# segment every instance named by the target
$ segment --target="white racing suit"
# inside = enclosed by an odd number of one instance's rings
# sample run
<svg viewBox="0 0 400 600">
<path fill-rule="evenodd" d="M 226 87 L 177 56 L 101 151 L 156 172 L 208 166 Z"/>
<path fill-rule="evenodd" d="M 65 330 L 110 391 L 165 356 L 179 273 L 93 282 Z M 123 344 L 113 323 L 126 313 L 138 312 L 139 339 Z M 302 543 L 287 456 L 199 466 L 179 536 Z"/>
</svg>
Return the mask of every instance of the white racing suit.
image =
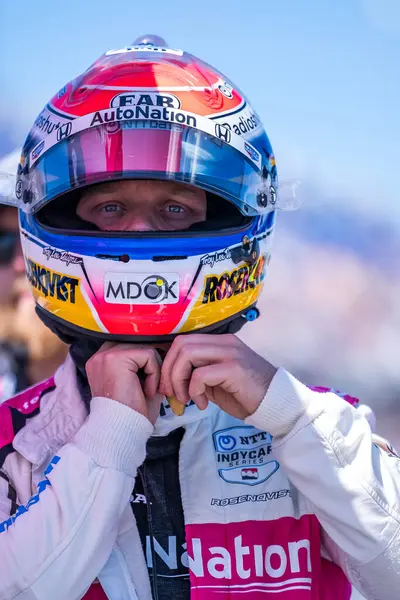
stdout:
<svg viewBox="0 0 400 600">
<path fill-rule="evenodd" d="M 282 369 L 277 372 L 259 409 L 244 422 L 227 415 L 212 404 L 203 413 L 192 404 L 181 417 L 176 417 L 165 402 L 164 416 L 159 418 L 154 429 L 146 418 L 126 406 L 105 398 L 92 398 L 90 415 L 77 389 L 76 370 L 70 356 L 53 378 L 0 405 L 0 600 L 76 600 L 81 598 L 119 600 L 150 600 L 151 593 L 146 564 L 129 499 L 134 486 L 137 469 L 145 459 L 145 445 L 150 435 L 165 435 L 179 426 L 186 429 L 180 448 L 180 483 L 184 515 L 192 600 L 255 600 L 266 597 L 287 600 L 347 600 L 350 596 L 349 579 L 369 600 L 395 600 L 400 597 L 400 462 L 389 446 L 376 444 L 366 417 L 352 405 L 353 399 L 307 388 Z"/>
</svg>

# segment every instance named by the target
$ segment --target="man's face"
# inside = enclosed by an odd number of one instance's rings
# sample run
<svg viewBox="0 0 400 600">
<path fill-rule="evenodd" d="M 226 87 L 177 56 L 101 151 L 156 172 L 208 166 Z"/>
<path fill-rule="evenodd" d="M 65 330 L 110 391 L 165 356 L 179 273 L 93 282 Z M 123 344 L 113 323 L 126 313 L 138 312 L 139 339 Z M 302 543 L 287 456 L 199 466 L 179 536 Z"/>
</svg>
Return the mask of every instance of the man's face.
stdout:
<svg viewBox="0 0 400 600">
<path fill-rule="evenodd" d="M 207 201 L 205 192 L 192 186 L 168 181 L 138 180 L 128 180 L 124 181 L 99 184 L 83 192 L 77 208 L 77 214 L 84 220 L 94 224 L 102 231 L 128 231 L 137 232 L 185 230 L 196 223 L 205 221 L 207 210 Z M 163 353 L 168 351 L 170 344 L 158 344 L 157 349 Z"/>
<path fill-rule="evenodd" d="M 13 304 L 17 302 L 21 294 L 27 293 L 27 288 L 24 275 L 25 271 L 25 267 L 18 230 L 18 215 L 17 210 L 11 207 L 0 207 L 0 304 L 5 305 Z"/>
<path fill-rule="evenodd" d="M 97 185 L 83 192 L 82 196 L 77 208 L 77 213 L 79 217 L 97 226 L 101 231 L 168 231 L 187 230 L 191 225 L 205 220 L 207 205 L 205 192 L 189 185 L 166 181 L 140 180 L 125 180 L 127 181 L 111 182 Z"/>
</svg>

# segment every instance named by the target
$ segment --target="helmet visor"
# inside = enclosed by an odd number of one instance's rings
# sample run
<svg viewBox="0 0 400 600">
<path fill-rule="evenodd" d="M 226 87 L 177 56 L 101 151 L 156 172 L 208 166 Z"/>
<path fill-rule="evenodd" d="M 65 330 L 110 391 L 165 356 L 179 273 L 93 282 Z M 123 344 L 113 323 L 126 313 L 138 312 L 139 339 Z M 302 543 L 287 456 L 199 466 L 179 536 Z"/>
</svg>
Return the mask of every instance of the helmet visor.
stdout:
<svg viewBox="0 0 400 600">
<path fill-rule="evenodd" d="M 232 202 L 245 215 L 251 216 L 268 212 L 277 208 L 275 165 L 265 157 L 266 164 L 272 164 L 272 169 L 261 168 L 261 156 L 255 148 L 243 140 L 244 152 L 214 136 L 192 127 L 160 121 L 134 120 L 122 122 L 112 122 L 83 130 L 54 144 L 39 157 L 35 156 L 35 148 L 30 154 L 30 167 L 25 169 L 16 184 L 17 205 L 26 212 L 36 212 L 46 203 L 60 195 L 96 183 L 121 179 L 142 179 L 173 180 L 193 185 L 214 193 Z"/>
</svg>

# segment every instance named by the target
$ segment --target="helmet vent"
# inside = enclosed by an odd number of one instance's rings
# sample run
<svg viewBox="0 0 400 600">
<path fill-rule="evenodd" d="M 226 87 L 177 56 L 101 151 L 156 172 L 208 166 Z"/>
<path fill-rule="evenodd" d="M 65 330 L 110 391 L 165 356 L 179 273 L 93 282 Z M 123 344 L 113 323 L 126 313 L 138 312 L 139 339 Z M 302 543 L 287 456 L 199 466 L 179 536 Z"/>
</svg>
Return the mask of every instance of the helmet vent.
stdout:
<svg viewBox="0 0 400 600">
<path fill-rule="evenodd" d="M 155 262 L 161 262 L 171 260 L 184 260 L 188 258 L 187 256 L 153 256 L 152 260 Z"/>
</svg>

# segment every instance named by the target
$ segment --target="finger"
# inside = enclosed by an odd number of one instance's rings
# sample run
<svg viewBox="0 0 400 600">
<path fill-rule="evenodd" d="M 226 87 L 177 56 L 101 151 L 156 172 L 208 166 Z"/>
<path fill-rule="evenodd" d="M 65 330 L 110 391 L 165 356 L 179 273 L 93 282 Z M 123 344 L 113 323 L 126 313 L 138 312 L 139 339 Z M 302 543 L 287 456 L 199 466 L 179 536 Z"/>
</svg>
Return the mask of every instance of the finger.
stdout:
<svg viewBox="0 0 400 600">
<path fill-rule="evenodd" d="M 132 350 L 141 349 L 151 349 L 156 350 L 155 346 L 150 344 L 146 344 L 126 343 L 121 342 L 105 341 L 97 352 L 97 353 L 104 351 L 112 349 L 118 351 Z"/>
<path fill-rule="evenodd" d="M 183 336 L 176 337 L 163 360 L 161 372 L 160 393 L 166 396 L 175 396 L 174 391 L 171 382 L 171 374 L 172 368 L 177 356 L 184 345 L 185 341 Z"/>
<path fill-rule="evenodd" d="M 210 343 L 210 338 L 204 343 L 206 336 L 192 335 L 193 339 L 176 339 L 167 354 L 162 365 L 160 391 L 166 395 L 176 395 L 180 402 L 187 397 L 189 376 L 193 368 L 213 363 L 225 362 L 237 357 L 237 348 L 231 346 L 230 350 L 223 346 L 218 345 L 218 339 Z M 202 339 L 200 344 L 195 340 Z M 218 336 L 207 336 L 215 338 Z"/>
<path fill-rule="evenodd" d="M 193 400 L 198 408 L 201 410 L 205 410 L 207 407 L 209 403 L 209 399 L 206 394 L 198 394 Z"/>
<path fill-rule="evenodd" d="M 172 395 L 173 390 L 169 383 L 172 366 L 175 361 L 177 355 L 183 348 L 187 348 L 189 345 L 194 344 L 198 347 L 205 345 L 210 345 L 210 338 L 217 337 L 204 334 L 192 334 L 189 336 L 181 335 L 176 337 L 163 360 L 163 365 L 160 392 L 166 395 Z"/>
<path fill-rule="evenodd" d="M 124 359 L 128 361 L 129 367 L 137 374 L 142 369 L 146 376 L 143 385 L 143 391 L 146 397 L 152 398 L 156 395 L 159 385 L 161 369 L 161 358 L 155 349 L 150 347 L 138 347 L 132 344 L 132 348 L 124 348 L 120 352 Z"/>
<path fill-rule="evenodd" d="M 161 359 L 158 353 L 152 346 L 148 345 L 124 344 L 115 344 L 108 342 L 109 345 L 103 349 L 103 354 L 110 354 L 110 360 L 118 362 L 126 361 L 128 367 L 137 374 L 142 368 L 146 376 L 143 386 L 143 391 L 146 397 L 152 398 L 156 395 L 159 385 L 161 369 Z"/>
<path fill-rule="evenodd" d="M 204 398 L 208 400 L 213 400 L 213 397 L 210 393 L 210 388 L 220 387 L 228 393 L 232 393 L 232 385 L 230 381 L 230 368 L 229 363 L 224 363 L 220 364 L 209 365 L 195 369 L 192 375 L 189 386 L 189 393 L 192 400 L 200 407 L 199 403 L 204 407 Z"/>
<path fill-rule="evenodd" d="M 177 398 L 181 403 L 185 404 L 190 400 L 189 389 L 189 385 L 193 370 L 195 368 L 217 363 L 224 360 L 226 356 L 223 352 L 221 355 L 221 348 L 216 346 L 191 344 L 181 348 L 176 357 L 175 361 L 172 365 L 170 371 L 170 381 L 173 391 Z"/>
<path fill-rule="evenodd" d="M 146 397 L 150 398 L 154 398 L 158 392 L 161 374 L 161 366 L 162 362 L 160 357 L 157 351 L 153 350 L 148 360 L 143 368 L 146 375 L 146 379 L 143 388 Z"/>
</svg>

